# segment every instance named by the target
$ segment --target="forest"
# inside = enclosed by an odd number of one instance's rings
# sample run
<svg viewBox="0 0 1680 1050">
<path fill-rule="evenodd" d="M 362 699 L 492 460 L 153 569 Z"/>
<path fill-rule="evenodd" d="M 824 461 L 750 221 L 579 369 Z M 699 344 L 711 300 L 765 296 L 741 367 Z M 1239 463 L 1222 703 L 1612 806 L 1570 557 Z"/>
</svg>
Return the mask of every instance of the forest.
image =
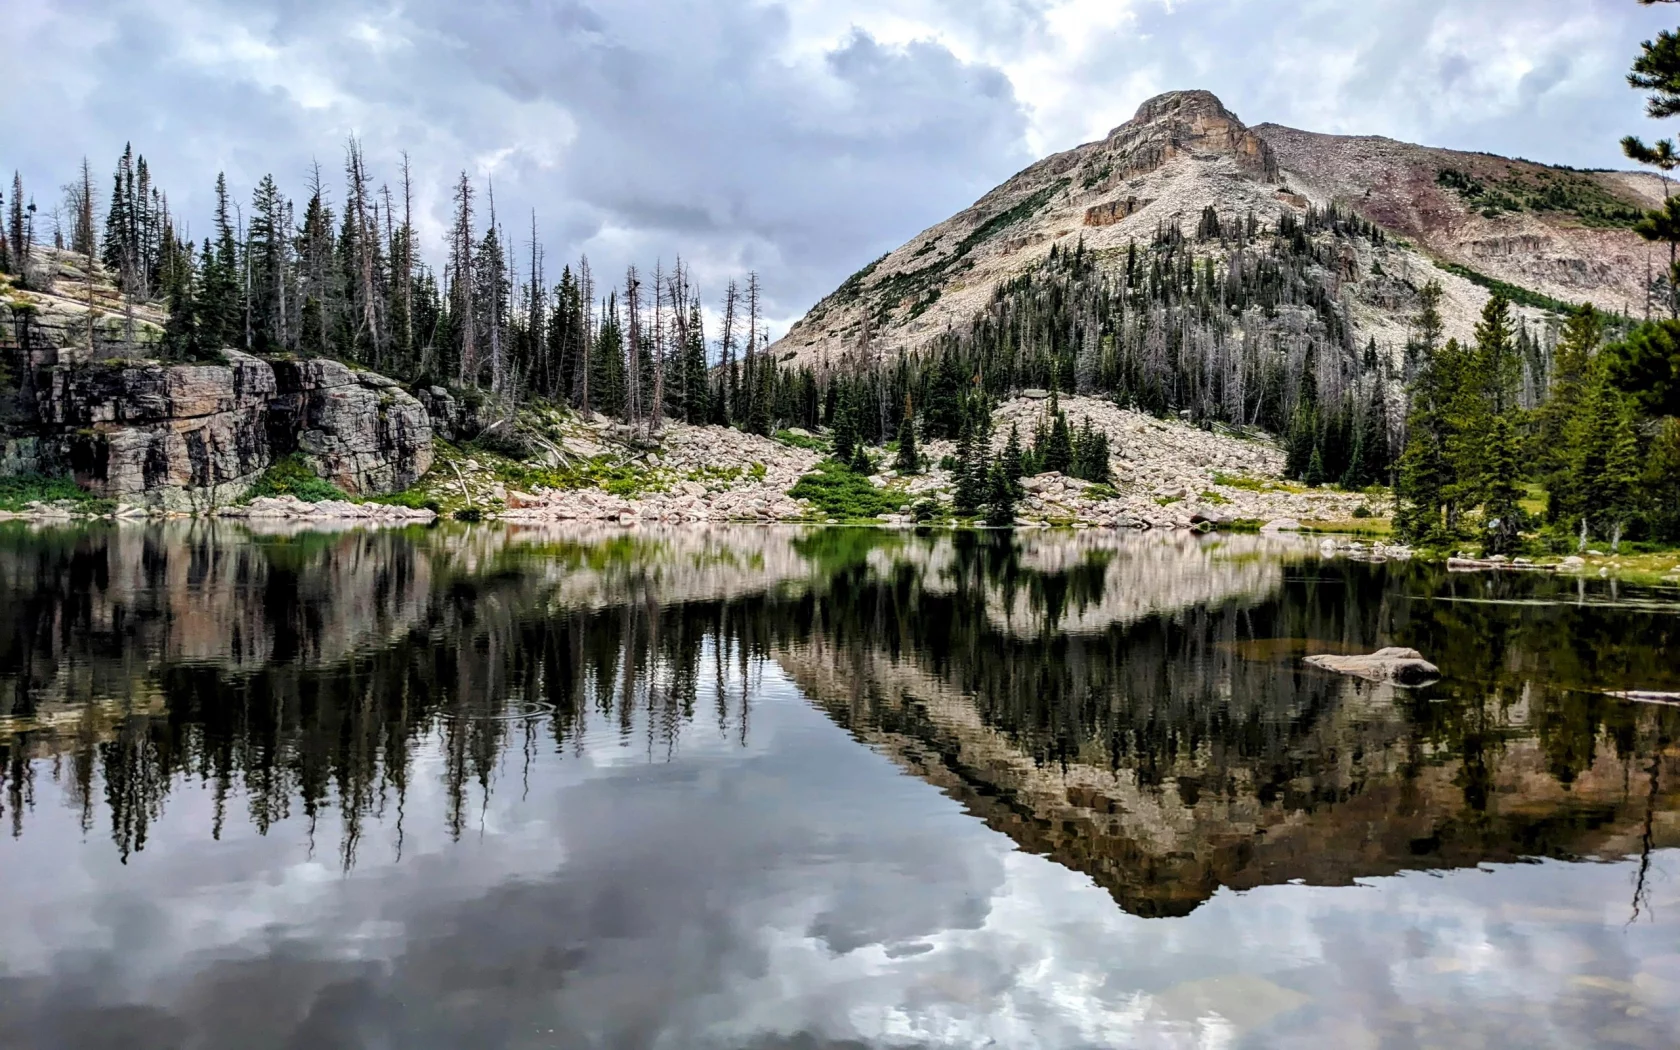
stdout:
<svg viewBox="0 0 1680 1050">
<path fill-rule="evenodd" d="M 1204 209 L 1193 231 L 1162 223 L 1147 242 L 1099 254 L 1078 241 L 1003 284 L 967 327 L 946 329 L 918 354 L 882 353 L 866 320 L 838 363 L 786 365 L 770 354 L 757 273 L 727 284 L 712 312 L 683 262 L 598 280 L 586 257 L 564 264 L 553 282 L 534 214 L 523 244 L 466 172 L 455 183 L 448 241 L 434 266 L 418 246 L 408 160 L 402 159 L 395 188 L 373 176 L 359 143 L 348 141 L 338 201 L 315 166 L 299 207 L 269 175 L 242 205 L 219 174 L 209 234 L 193 241 L 143 157 L 125 148 L 102 201 L 87 161 L 44 217 L 15 174 L 0 227 L 0 267 L 21 288 L 41 285 L 35 245 L 49 243 L 105 267 L 127 299 L 166 306 L 168 323 L 152 354 L 171 361 L 215 361 L 229 348 L 259 355 L 329 356 L 418 385 L 447 385 L 513 419 L 520 406 L 539 402 L 607 416 L 652 434 L 669 421 L 732 426 L 766 436 L 790 427 L 830 430 L 838 471 L 874 472 L 866 447 L 895 443 L 895 469 L 909 474 L 927 467 L 917 442 L 955 440 L 956 513 L 1011 522 L 1020 477 L 1046 469 L 1108 482 L 1109 437 L 1081 431 L 1054 405 L 1036 434 L 990 434 L 991 409 L 1028 389 L 1085 394 L 1204 427 L 1277 434 L 1287 446 L 1287 476 L 1310 485 L 1393 486 L 1399 506 L 1395 529 L 1407 541 L 1441 548 L 1478 543 L 1489 553 L 1515 553 L 1539 531 L 1549 547 L 1680 540 L 1680 444 L 1674 378 L 1680 330 L 1672 320 L 1633 328 L 1585 307 L 1557 335 L 1533 330 L 1496 291 L 1472 348 L 1441 340 L 1440 287 L 1418 287 L 1381 272 L 1384 230 L 1337 205 L 1264 219 Z M 1358 345 L 1344 283 L 1373 280 L 1421 304 L 1404 348 Z M 880 320 L 922 294 L 866 267 L 830 299 L 881 292 Z"/>
</svg>

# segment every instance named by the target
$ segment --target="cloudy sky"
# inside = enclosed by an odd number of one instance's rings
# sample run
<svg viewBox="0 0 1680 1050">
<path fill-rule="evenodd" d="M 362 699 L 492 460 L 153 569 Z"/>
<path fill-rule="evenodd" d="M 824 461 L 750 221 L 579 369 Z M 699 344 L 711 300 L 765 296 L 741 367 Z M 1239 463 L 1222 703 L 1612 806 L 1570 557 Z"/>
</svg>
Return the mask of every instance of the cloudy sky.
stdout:
<svg viewBox="0 0 1680 1050">
<path fill-rule="evenodd" d="M 1040 155 L 1101 136 L 1160 90 L 1205 86 L 1251 124 L 1269 120 L 1324 132 L 1367 133 L 1582 166 L 1619 165 L 1618 136 L 1653 130 L 1621 77 L 1639 42 L 1680 19 L 1680 11 L 1616 0 L 750 0 L 6 0 L 8 84 L 1 98 L 0 168 L 18 168 L 38 198 L 52 198 L 85 152 L 102 174 L 131 139 L 184 213 L 201 229 L 217 169 L 243 197 L 265 171 L 298 196 L 315 159 L 336 179 L 347 135 L 360 136 L 378 175 L 394 180 L 401 150 L 410 151 L 433 253 L 440 250 L 449 181 L 463 168 L 493 186 L 504 223 L 523 228 L 535 207 L 551 264 L 587 251 L 599 273 L 682 255 L 713 293 L 726 277 L 754 267 L 763 274 L 777 331 L 860 265 L 952 213 Z"/>
</svg>

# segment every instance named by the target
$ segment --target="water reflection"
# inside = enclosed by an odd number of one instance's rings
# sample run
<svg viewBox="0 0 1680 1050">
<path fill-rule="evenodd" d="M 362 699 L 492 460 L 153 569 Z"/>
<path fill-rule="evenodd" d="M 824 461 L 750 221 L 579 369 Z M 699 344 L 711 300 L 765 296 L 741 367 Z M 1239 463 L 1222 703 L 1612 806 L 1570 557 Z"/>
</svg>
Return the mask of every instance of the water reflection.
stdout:
<svg viewBox="0 0 1680 1050">
<path fill-rule="evenodd" d="M 1606 688 L 1680 689 L 1672 597 L 1555 580 L 1448 577 L 1423 567 L 1327 561 L 1283 539 L 762 529 L 644 531 L 447 529 L 256 534 L 235 526 L 0 533 L 0 735 L 11 891 L 0 895 L 0 922 L 35 931 L 0 956 L 0 1045 L 200 1045 L 236 1022 L 256 1045 L 1132 1045 L 1461 1040 L 1522 1031 L 1537 1045 L 1620 1029 L 1626 1045 L 1661 1045 L 1677 1014 L 1671 852 L 1680 842 L 1678 712 L 1605 697 Z M 1398 691 L 1303 669 L 1304 651 L 1365 651 L 1388 643 L 1419 647 L 1447 672 L 1429 689 Z"/>
</svg>

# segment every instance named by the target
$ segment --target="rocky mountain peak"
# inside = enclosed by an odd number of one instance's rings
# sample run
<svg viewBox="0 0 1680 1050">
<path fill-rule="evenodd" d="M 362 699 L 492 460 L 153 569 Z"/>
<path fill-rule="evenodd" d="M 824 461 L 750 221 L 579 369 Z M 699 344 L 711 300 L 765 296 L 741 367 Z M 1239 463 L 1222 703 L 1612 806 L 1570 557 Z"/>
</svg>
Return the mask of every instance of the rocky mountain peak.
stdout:
<svg viewBox="0 0 1680 1050">
<path fill-rule="evenodd" d="M 1154 170 L 1178 155 L 1228 155 L 1235 158 L 1241 168 L 1270 183 L 1279 178 L 1279 164 L 1268 143 L 1252 131 L 1212 93 L 1203 89 L 1163 93 L 1144 102 L 1131 120 L 1112 130 L 1103 143 L 1111 152 L 1129 156 L 1134 162 L 1126 166 L 1136 171 Z"/>
</svg>

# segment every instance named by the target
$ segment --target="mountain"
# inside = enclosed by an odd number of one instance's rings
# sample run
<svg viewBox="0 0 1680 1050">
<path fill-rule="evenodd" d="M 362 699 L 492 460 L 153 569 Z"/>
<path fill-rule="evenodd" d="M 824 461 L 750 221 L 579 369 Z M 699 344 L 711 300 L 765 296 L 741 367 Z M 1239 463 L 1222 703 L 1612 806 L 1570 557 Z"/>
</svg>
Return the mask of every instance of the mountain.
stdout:
<svg viewBox="0 0 1680 1050">
<path fill-rule="evenodd" d="M 1447 334 L 1467 336 L 1490 288 L 1500 281 L 1529 313 L 1586 300 L 1618 312 L 1640 312 L 1648 258 L 1660 273 L 1650 248 L 1629 229 L 1641 210 L 1661 203 L 1660 180 L 1636 173 L 1582 171 L 1372 138 L 1321 135 L 1270 124 L 1249 128 L 1208 91 L 1181 91 L 1154 97 L 1105 138 L 1046 158 L 1017 174 L 969 207 L 860 270 L 795 324 L 774 349 L 782 360 L 812 364 L 919 349 L 946 332 L 966 330 L 1010 282 L 1061 250 L 1082 248 L 1113 271 L 1132 253 L 1194 236 L 1197 255 L 1225 266 L 1246 240 L 1231 228 L 1247 226 L 1247 242 L 1304 224 L 1322 234 L 1313 279 L 1322 291 L 1304 295 L 1337 303 L 1349 327 L 1337 340 L 1355 347 L 1373 339 L 1389 348 L 1404 343 L 1418 288 L 1432 278 L 1443 284 Z M 1379 228 L 1376 237 L 1351 236 L 1339 223 L 1312 225 L 1323 214 L 1351 216 Z"/>
</svg>

